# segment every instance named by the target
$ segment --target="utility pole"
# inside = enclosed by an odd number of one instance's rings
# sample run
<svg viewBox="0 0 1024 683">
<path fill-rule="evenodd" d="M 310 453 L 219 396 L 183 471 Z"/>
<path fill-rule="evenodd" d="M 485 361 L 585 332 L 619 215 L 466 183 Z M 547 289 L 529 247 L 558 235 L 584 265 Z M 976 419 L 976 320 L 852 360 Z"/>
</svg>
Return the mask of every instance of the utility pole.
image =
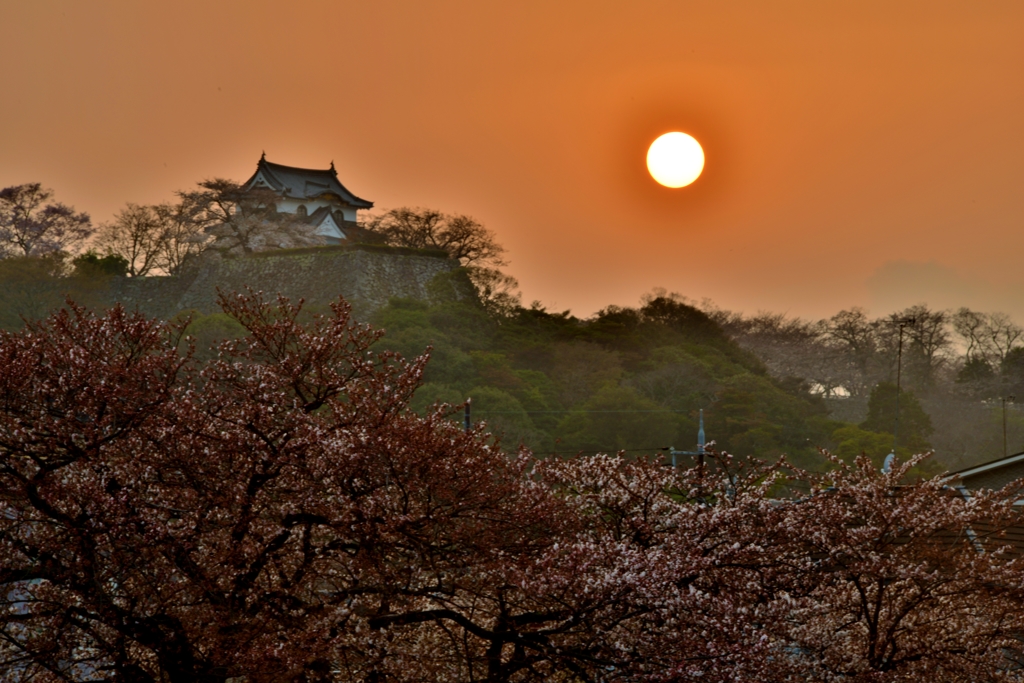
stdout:
<svg viewBox="0 0 1024 683">
<path fill-rule="evenodd" d="M 672 446 L 668 449 L 672 458 L 672 467 L 678 467 L 677 455 L 696 455 L 698 459 L 698 464 L 703 472 L 705 449 L 705 435 L 703 417 L 703 409 L 699 410 L 699 418 L 698 442 L 696 451 L 681 451 L 675 450 Z"/>
<path fill-rule="evenodd" d="M 898 343 L 897 376 L 895 410 L 894 439 L 892 453 L 894 458 L 898 443 L 899 417 L 899 402 L 901 390 L 901 365 L 904 327 L 908 325 L 913 325 L 917 322 L 915 318 L 906 318 L 893 321 L 898 325 L 899 334 Z"/>
<path fill-rule="evenodd" d="M 1007 408 L 1007 402 L 1015 402 L 1015 395 L 1001 396 L 1002 408 L 1002 419 L 1003 441 L 1004 459 L 1008 456 L 1007 424 L 1007 416 L 1006 412 Z"/>
</svg>

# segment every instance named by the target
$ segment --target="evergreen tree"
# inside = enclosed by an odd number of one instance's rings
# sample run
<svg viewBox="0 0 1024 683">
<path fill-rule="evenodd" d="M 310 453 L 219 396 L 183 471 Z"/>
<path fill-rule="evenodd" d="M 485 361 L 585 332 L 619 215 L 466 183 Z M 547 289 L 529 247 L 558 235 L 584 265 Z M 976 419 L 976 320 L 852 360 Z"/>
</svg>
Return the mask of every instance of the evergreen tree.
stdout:
<svg viewBox="0 0 1024 683">
<path fill-rule="evenodd" d="M 916 452 L 924 451 L 930 448 L 928 438 L 934 430 L 931 420 L 916 397 L 912 392 L 901 389 L 899 393 L 899 412 L 898 437 L 900 444 Z M 892 433 L 896 426 L 897 411 L 896 384 L 881 381 L 871 392 L 868 407 L 868 417 L 860 426 L 864 429 L 876 432 L 887 432 Z"/>
</svg>

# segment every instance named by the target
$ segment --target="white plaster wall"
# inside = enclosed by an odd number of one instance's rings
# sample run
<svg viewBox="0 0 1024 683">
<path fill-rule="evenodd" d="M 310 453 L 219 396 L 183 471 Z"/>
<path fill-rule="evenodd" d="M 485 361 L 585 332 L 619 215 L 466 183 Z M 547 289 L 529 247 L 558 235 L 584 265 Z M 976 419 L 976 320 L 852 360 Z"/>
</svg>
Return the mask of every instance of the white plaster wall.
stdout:
<svg viewBox="0 0 1024 683">
<path fill-rule="evenodd" d="M 278 211 L 282 213 L 289 213 L 294 214 L 300 205 L 305 205 L 307 209 L 307 215 L 312 213 L 322 206 L 332 206 L 337 210 L 341 211 L 345 221 L 357 222 L 357 209 L 350 207 L 339 207 L 335 204 L 329 201 L 319 199 L 313 200 L 302 200 L 291 198 L 286 198 L 277 202 L 276 206 Z"/>
<path fill-rule="evenodd" d="M 298 206 L 305 204 L 307 211 L 307 215 L 312 213 L 322 206 L 331 206 L 331 202 L 324 200 L 302 200 L 291 198 L 286 198 L 277 202 L 277 210 L 282 213 L 296 213 Z"/>
</svg>

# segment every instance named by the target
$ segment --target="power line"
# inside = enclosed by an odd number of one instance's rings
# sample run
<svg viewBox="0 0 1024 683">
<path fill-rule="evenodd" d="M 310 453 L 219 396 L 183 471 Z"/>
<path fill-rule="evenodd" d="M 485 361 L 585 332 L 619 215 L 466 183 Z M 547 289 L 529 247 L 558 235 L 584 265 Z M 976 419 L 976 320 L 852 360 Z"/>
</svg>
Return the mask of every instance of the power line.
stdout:
<svg viewBox="0 0 1024 683">
<path fill-rule="evenodd" d="M 512 411 L 499 411 L 475 410 L 474 414 L 489 414 L 493 415 L 498 414 L 564 414 L 575 413 L 598 414 L 612 414 L 619 413 L 623 414 L 644 413 L 685 413 L 690 411 L 667 409 L 651 409 L 649 410 L 534 410 Z"/>
<path fill-rule="evenodd" d="M 642 452 L 663 451 L 665 447 L 653 447 L 649 448 L 621 449 L 584 449 L 560 451 L 541 451 L 548 454 L 594 454 L 601 453 L 612 454 L 632 452 Z"/>
</svg>

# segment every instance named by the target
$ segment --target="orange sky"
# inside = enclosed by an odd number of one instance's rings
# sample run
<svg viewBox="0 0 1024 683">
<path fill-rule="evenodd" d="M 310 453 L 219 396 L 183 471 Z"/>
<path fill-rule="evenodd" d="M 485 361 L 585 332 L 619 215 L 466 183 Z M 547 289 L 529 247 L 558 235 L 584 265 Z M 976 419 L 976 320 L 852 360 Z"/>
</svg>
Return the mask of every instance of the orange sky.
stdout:
<svg viewBox="0 0 1024 683">
<path fill-rule="evenodd" d="M 0 0 L 0 62 L 5 66 L 0 99 L 0 187 L 38 180 L 56 191 L 57 198 L 104 221 L 126 202 L 160 202 L 204 177 L 248 178 L 263 149 L 272 162 L 325 168 L 333 158 L 343 184 L 383 208 L 411 205 L 471 214 L 498 233 L 526 299 L 585 315 L 610 303 L 630 305 L 656 285 L 743 311 L 767 309 L 818 317 L 858 304 L 878 315 L 911 303 L 1007 310 L 1024 321 L 1024 2 L 1014 1 L 843 2 L 540 1 L 499 3 L 482 0 L 349 2 Z M 676 128 L 700 139 L 708 158 L 704 176 L 687 189 L 669 190 L 654 184 L 644 169 L 645 148 L 659 134 Z"/>
</svg>

